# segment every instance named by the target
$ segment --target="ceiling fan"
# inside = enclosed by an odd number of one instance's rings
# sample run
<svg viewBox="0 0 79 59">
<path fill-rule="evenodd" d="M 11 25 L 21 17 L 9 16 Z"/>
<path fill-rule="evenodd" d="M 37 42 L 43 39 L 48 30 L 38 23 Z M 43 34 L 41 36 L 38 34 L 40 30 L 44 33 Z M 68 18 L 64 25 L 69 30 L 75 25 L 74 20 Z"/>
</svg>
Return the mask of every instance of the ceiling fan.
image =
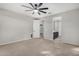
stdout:
<svg viewBox="0 0 79 59">
<path fill-rule="evenodd" d="M 33 11 L 33 13 L 31 14 L 38 13 L 36 14 L 41 15 L 41 13 L 47 14 L 45 13 L 48 13 L 44 10 L 48 10 L 48 7 L 42 8 L 40 7 L 44 4 L 42 3 L 37 3 L 39 4 L 33 3 L 29 3 L 31 7 L 24 5 L 21 6 L 24 7 L 31 9 L 29 10 L 24 10 L 27 11 Z"/>
</svg>

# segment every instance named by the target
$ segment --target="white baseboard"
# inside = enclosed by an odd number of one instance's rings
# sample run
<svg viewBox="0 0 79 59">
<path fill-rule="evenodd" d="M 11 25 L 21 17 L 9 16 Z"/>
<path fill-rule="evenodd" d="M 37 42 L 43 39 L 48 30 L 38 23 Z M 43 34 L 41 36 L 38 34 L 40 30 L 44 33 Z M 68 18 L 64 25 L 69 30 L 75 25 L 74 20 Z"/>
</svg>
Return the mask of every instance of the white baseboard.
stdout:
<svg viewBox="0 0 79 59">
<path fill-rule="evenodd" d="M 0 45 L 4 45 L 14 43 L 19 42 L 25 40 L 30 40 L 32 38 L 27 38 L 29 39 L 23 39 L 10 42 L 2 43 Z"/>
</svg>

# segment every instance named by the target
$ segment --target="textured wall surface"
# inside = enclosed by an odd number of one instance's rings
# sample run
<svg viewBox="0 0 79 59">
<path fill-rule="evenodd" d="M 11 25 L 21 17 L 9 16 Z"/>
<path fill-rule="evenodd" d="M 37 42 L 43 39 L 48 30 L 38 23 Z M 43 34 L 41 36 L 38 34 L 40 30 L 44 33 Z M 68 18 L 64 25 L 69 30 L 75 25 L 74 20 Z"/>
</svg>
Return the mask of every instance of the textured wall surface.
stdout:
<svg viewBox="0 0 79 59">
<path fill-rule="evenodd" d="M 33 18 L 23 15 L 15 13 L 10 11 L 4 10 L 0 10 L 0 44 L 3 44 L 12 42 L 20 40 L 30 39 L 31 38 L 32 28 L 32 22 L 33 24 L 32 20 Z"/>
<path fill-rule="evenodd" d="M 61 40 L 65 43 L 73 44 L 78 45 L 79 45 L 79 9 L 74 9 L 76 10 L 73 10 L 66 12 L 55 15 L 56 16 L 62 16 L 62 39 Z"/>
<path fill-rule="evenodd" d="M 43 18 L 44 20 L 44 38 L 53 40 L 53 31 L 52 33 L 53 29 L 52 20 L 53 19 L 52 16 L 47 17 Z"/>
</svg>

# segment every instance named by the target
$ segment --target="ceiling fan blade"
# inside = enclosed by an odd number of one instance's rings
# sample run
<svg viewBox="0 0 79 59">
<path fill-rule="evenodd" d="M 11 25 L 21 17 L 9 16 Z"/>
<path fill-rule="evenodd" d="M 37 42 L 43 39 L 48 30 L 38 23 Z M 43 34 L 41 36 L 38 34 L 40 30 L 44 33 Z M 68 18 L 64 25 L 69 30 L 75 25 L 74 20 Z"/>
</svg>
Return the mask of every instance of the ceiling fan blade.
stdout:
<svg viewBox="0 0 79 59">
<path fill-rule="evenodd" d="M 33 9 L 33 8 L 23 5 L 21 6 L 24 7 L 34 10 Z"/>
<path fill-rule="evenodd" d="M 39 11 L 38 14 L 40 15 Z"/>
<path fill-rule="evenodd" d="M 37 9 L 38 5 L 36 3 L 35 5 L 35 9 Z"/>
<path fill-rule="evenodd" d="M 37 7 L 37 4 L 35 4 L 35 7 Z"/>
<path fill-rule="evenodd" d="M 28 3 L 34 8 L 35 8 L 33 4 L 32 3 Z"/>
<path fill-rule="evenodd" d="M 47 13 L 47 12 L 39 10 L 41 11 L 39 12 L 46 13 Z"/>
<path fill-rule="evenodd" d="M 41 8 L 38 10 L 47 10 L 49 8 Z"/>
<path fill-rule="evenodd" d="M 38 7 L 41 7 L 43 4 L 44 3 L 39 3 Z"/>
</svg>

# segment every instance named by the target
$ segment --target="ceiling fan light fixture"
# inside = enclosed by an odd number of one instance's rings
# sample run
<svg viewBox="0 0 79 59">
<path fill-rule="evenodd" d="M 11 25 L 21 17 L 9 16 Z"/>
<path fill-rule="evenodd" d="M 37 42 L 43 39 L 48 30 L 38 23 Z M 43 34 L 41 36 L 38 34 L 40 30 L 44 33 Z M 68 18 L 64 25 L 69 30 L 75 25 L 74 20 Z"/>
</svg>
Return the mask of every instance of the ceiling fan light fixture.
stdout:
<svg viewBox="0 0 79 59">
<path fill-rule="evenodd" d="M 32 10 L 36 13 L 38 13 L 38 10 Z"/>
</svg>

